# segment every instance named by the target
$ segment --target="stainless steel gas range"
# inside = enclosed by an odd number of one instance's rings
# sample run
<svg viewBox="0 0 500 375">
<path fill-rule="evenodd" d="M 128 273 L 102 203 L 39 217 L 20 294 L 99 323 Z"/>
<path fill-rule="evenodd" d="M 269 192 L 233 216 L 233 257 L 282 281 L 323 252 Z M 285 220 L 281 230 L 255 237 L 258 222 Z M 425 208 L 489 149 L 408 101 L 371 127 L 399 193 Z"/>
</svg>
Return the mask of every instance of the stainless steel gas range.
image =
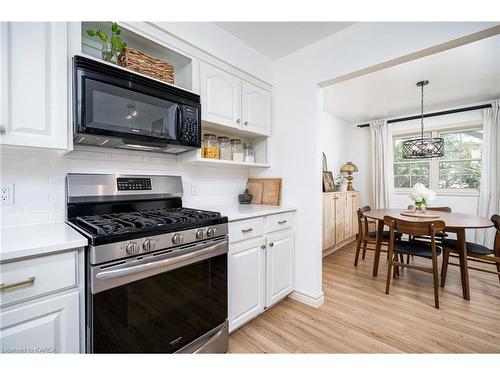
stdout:
<svg viewBox="0 0 500 375">
<path fill-rule="evenodd" d="M 227 219 L 218 213 L 182 207 L 182 182 L 179 176 L 157 176 L 69 174 L 67 178 L 67 222 L 89 238 L 89 245 L 86 251 L 86 350 L 90 353 L 225 353 L 228 348 L 227 299 Z"/>
</svg>

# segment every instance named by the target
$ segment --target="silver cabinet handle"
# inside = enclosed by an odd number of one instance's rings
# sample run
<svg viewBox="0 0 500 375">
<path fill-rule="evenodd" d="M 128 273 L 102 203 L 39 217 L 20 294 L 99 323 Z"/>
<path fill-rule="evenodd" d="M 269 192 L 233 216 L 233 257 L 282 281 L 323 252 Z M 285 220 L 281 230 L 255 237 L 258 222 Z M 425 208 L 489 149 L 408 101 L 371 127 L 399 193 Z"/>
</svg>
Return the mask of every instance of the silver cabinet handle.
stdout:
<svg viewBox="0 0 500 375">
<path fill-rule="evenodd" d="M 266 247 L 267 246 L 263 244 L 262 246 L 261 244 L 261 249 L 265 249 Z"/>
<path fill-rule="evenodd" d="M 238 118 L 236 121 L 239 125 L 241 123 L 241 119 Z"/>
<path fill-rule="evenodd" d="M 273 245 L 275 244 L 271 242 L 269 245 L 271 247 L 275 246 Z"/>
<path fill-rule="evenodd" d="M 246 121 L 245 120 L 244 125 L 248 125 L 248 121 Z"/>
<path fill-rule="evenodd" d="M 241 231 L 244 233 L 252 232 L 253 230 L 253 228 L 249 228 L 247 229 L 242 229 Z"/>
<path fill-rule="evenodd" d="M 5 126 L 0 126 L 0 135 L 4 135 L 6 133 L 6 129 Z"/>
<path fill-rule="evenodd" d="M 4 283 L 0 284 L 0 291 L 3 291 L 17 287 L 27 285 L 29 285 L 33 284 L 35 280 L 35 276 L 32 276 L 27 279 L 22 281 L 21 281 L 8 284 Z"/>
<path fill-rule="evenodd" d="M 277 224 L 283 224 L 287 223 L 287 220 L 282 220 L 277 222 L 279 223 Z"/>
</svg>

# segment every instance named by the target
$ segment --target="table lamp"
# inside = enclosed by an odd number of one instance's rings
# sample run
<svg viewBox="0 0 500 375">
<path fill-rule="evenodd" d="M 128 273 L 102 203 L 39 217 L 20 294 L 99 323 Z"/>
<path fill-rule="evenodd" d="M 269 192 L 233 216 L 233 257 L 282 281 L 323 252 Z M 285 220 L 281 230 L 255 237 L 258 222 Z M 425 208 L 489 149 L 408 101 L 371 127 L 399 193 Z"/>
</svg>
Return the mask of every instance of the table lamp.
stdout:
<svg viewBox="0 0 500 375">
<path fill-rule="evenodd" d="M 347 190 L 350 191 L 354 191 L 354 190 L 352 186 L 353 175 L 352 177 L 353 172 L 358 172 L 358 168 L 353 163 L 349 161 L 341 167 L 340 172 L 346 173 L 349 175 L 345 178 L 348 180 L 348 185 Z"/>
</svg>

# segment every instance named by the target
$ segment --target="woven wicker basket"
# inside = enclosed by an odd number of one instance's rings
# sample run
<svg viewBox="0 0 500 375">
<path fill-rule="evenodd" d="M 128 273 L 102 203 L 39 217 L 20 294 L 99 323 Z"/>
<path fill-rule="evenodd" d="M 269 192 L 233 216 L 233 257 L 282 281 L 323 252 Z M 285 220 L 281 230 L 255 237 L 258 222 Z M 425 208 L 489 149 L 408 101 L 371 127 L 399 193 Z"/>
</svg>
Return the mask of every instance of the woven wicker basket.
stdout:
<svg viewBox="0 0 500 375">
<path fill-rule="evenodd" d="M 174 67 L 173 65 L 158 59 L 132 48 L 127 47 L 118 57 L 118 65 L 162 81 L 172 84 L 174 83 Z"/>
</svg>

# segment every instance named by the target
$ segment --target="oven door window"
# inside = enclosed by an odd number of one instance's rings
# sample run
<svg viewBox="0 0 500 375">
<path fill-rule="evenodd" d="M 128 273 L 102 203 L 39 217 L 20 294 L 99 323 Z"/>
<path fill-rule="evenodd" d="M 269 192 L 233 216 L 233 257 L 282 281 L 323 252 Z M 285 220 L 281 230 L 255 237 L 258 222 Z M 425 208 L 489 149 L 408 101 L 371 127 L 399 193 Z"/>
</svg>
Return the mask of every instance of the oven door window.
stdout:
<svg viewBox="0 0 500 375">
<path fill-rule="evenodd" d="M 132 134 L 144 136 L 174 140 L 178 138 L 177 131 L 181 115 L 179 106 L 175 103 L 116 86 L 97 81 L 89 78 L 84 78 L 85 107 L 84 114 L 84 125 L 99 133 L 109 134 L 116 133 Z"/>
<path fill-rule="evenodd" d="M 227 255 L 224 254 L 171 271 L 159 274 L 92 295 L 92 352 L 99 353 L 172 353 L 221 324 L 227 319 Z"/>
</svg>

